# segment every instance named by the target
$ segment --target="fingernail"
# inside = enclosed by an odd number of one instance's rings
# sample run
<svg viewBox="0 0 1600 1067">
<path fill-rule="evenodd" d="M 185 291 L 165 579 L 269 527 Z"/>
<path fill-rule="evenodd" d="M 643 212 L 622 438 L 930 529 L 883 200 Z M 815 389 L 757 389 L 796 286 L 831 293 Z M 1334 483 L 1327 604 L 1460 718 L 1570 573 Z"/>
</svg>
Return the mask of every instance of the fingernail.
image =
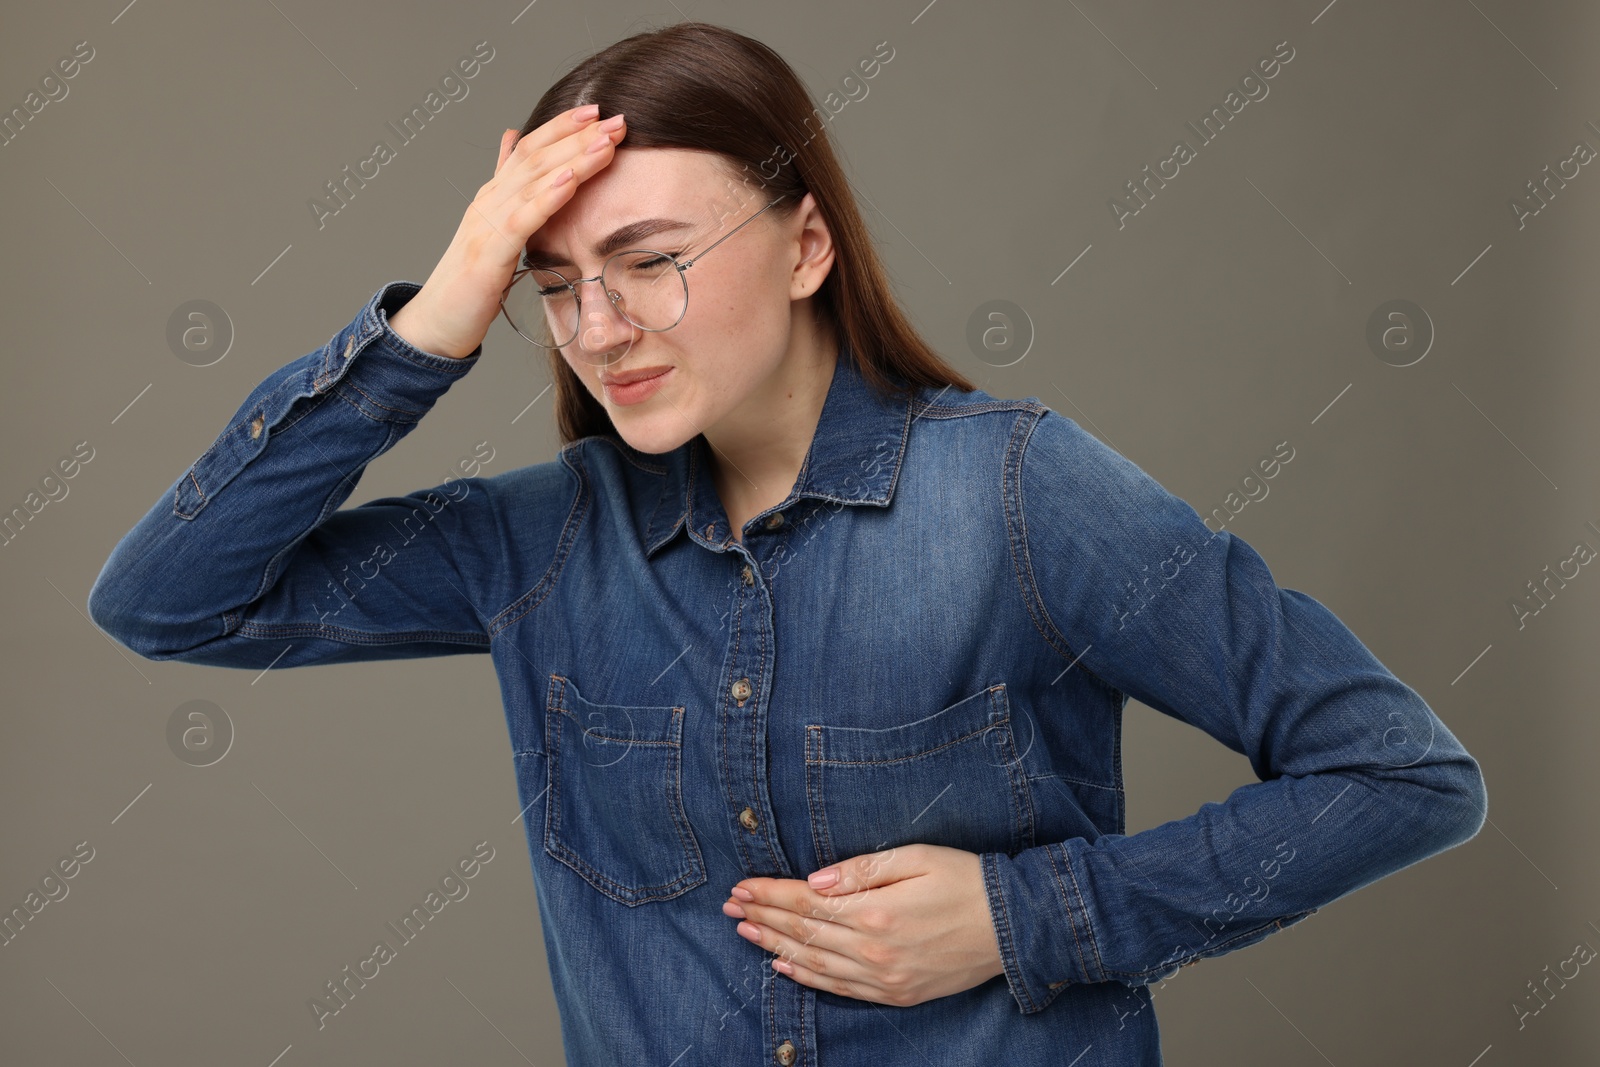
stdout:
<svg viewBox="0 0 1600 1067">
<path fill-rule="evenodd" d="M 744 909 L 734 902 L 730 901 L 724 903 L 723 907 L 724 913 L 732 917 L 743 919 L 747 917 Z"/>
<path fill-rule="evenodd" d="M 743 887 L 734 886 L 731 891 L 734 896 L 743 901 L 753 901 L 754 898 L 752 893 Z"/>
<path fill-rule="evenodd" d="M 598 128 L 607 131 L 614 131 L 619 128 L 624 124 L 624 117 L 622 113 L 618 113 L 599 123 Z"/>
<path fill-rule="evenodd" d="M 839 873 L 837 869 L 829 869 L 815 872 L 808 876 L 808 883 L 812 888 L 819 889 L 831 887 L 838 881 Z"/>
<path fill-rule="evenodd" d="M 587 150 L 588 153 L 594 153 L 599 151 L 611 143 L 609 135 L 603 135 L 591 143 Z"/>
<path fill-rule="evenodd" d="M 576 109 L 573 114 L 574 121 L 587 121 L 596 117 L 599 112 L 599 104 L 589 104 Z"/>
<path fill-rule="evenodd" d="M 753 941 L 759 940 L 759 929 L 749 922 L 741 922 L 736 928 L 738 933 L 742 936 Z"/>
</svg>

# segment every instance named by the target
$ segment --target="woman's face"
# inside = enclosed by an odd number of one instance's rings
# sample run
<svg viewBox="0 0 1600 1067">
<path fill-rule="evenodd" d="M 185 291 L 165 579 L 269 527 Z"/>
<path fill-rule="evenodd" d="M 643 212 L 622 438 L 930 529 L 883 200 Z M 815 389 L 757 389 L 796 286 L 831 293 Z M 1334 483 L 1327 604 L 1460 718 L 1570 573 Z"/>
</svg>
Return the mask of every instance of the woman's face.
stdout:
<svg viewBox="0 0 1600 1067">
<path fill-rule="evenodd" d="M 783 200 L 723 241 L 687 271 L 688 306 L 677 326 L 659 333 L 640 329 L 621 316 L 595 282 L 583 284 L 578 339 L 561 350 L 566 363 L 606 410 L 624 440 L 645 453 L 662 454 L 719 425 L 754 425 L 763 389 L 781 383 L 795 337 L 796 300 L 810 301 L 832 264 L 832 246 L 810 194 L 787 220 L 777 212 L 788 205 Z M 605 260 L 594 251 L 613 231 L 649 219 L 681 223 L 629 241 L 625 246 L 671 252 L 681 261 L 693 258 L 761 209 L 773 197 L 769 191 L 729 180 L 731 170 L 717 155 L 695 149 L 621 147 L 527 243 L 569 279 L 597 276 Z M 639 396 L 602 383 L 601 374 L 625 376 L 648 369 L 666 372 Z"/>
</svg>

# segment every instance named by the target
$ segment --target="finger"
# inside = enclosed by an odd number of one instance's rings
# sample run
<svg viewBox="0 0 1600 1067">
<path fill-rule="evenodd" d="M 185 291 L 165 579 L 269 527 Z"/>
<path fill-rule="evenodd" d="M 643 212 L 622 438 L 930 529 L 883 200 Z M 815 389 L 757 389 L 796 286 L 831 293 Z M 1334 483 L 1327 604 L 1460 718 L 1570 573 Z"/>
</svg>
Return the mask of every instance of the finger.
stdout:
<svg viewBox="0 0 1600 1067">
<path fill-rule="evenodd" d="M 857 932 L 825 918 L 803 915 L 781 908 L 752 903 L 740 904 L 745 920 L 759 928 L 784 936 L 792 943 L 853 957 L 852 946 L 859 944 L 860 936 Z"/>
<path fill-rule="evenodd" d="M 920 857 L 903 854 L 898 846 L 889 850 L 856 856 L 817 871 L 808 876 L 808 882 L 820 881 L 825 884 L 813 886 L 820 892 L 832 895 L 852 893 L 879 886 L 891 884 L 918 872 L 915 860 Z M 833 872 L 836 876 L 832 881 L 823 876 Z M 907 846 L 908 854 L 917 846 Z"/>
<path fill-rule="evenodd" d="M 498 207 L 520 200 L 530 200 L 550 185 L 549 180 L 568 167 L 572 168 L 576 180 L 574 187 L 608 165 L 613 157 L 615 145 L 626 133 L 625 123 L 614 130 L 604 131 L 592 122 L 549 146 L 547 151 L 525 156 L 521 145 L 528 142 L 526 136 L 507 159 L 498 178 L 498 196 L 489 202 Z"/>
<path fill-rule="evenodd" d="M 550 144 L 545 151 L 537 152 L 514 161 L 527 169 L 527 173 L 536 176 L 569 165 L 573 166 L 581 177 L 586 176 L 584 166 L 596 171 L 611 159 L 611 149 L 626 136 L 626 119 L 621 116 L 613 116 L 603 121 L 620 120 L 615 128 L 603 130 L 601 122 L 588 122 Z M 597 144 L 601 146 L 598 151 L 590 152 Z"/>
<path fill-rule="evenodd" d="M 565 140 L 575 146 L 580 135 L 595 125 L 598 109 L 596 105 L 586 105 L 565 112 L 536 128 L 517 140 L 509 156 L 519 162 L 540 156 L 542 150 Z M 562 157 L 569 155 L 569 151 L 559 151 Z"/>
<path fill-rule="evenodd" d="M 517 139 L 515 129 L 507 129 L 502 135 L 497 162 L 495 169 L 496 176 L 515 145 Z"/>
<path fill-rule="evenodd" d="M 831 920 L 845 905 L 843 901 L 824 897 L 812 889 L 803 880 L 753 877 L 737 883 L 735 888 L 743 890 L 751 895 L 751 901 L 745 901 L 739 893 L 734 893 L 740 904 L 748 908 L 751 903 L 779 908 L 798 915 L 814 915 Z"/>
<path fill-rule="evenodd" d="M 796 914 L 814 916 L 853 928 L 861 928 L 860 915 L 871 892 L 840 892 L 835 889 L 826 893 L 813 889 L 803 880 L 754 877 L 737 883 L 737 887 L 749 892 L 754 903 L 774 906 Z M 750 903 L 741 899 L 740 903 L 748 908 Z"/>
<path fill-rule="evenodd" d="M 738 927 L 739 935 L 766 950 L 814 974 L 833 980 L 865 981 L 870 977 L 864 965 L 848 956 L 791 938 L 762 925 L 743 920 Z"/>
</svg>

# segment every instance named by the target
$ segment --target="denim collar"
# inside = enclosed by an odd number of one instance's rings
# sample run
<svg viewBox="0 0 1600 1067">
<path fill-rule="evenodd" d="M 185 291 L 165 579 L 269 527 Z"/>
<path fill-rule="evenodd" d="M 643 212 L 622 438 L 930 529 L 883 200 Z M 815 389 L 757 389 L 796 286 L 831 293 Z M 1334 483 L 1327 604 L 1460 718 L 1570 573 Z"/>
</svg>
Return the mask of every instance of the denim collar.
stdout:
<svg viewBox="0 0 1600 1067">
<path fill-rule="evenodd" d="M 842 342 L 829 388 L 813 438 L 790 495 L 761 515 L 787 510 L 798 498 L 887 507 L 891 500 L 912 418 L 908 399 L 882 399 L 859 372 L 847 343 Z M 702 434 L 664 456 L 667 465 L 661 493 L 642 540 L 648 557 L 672 540 L 680 528 L 687 528 L 689 536 L 707 547 L 722 550 L 731 536 L 726 513 L 717 495 L 708 464 L 711 452 Z"/>
</svg>

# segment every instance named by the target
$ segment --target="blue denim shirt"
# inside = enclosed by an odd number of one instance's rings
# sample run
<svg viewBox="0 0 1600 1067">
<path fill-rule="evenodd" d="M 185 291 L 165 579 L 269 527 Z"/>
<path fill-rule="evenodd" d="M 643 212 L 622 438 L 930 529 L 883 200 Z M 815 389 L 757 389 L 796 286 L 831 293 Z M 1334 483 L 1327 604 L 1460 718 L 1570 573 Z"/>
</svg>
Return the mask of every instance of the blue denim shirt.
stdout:
<svg viewBox="0 0 1600 1067">
<path fill-rule="evenodd" d="M 457 361 L 416 350 L 387 325 L 419 285 L 394 281 L 322 347 L 276 371 L 251 393 L 219 437 L 115 547 L 89 595 L 93 620 L 139 655 L 258 671 L 364 660 L 488 652 L 498 674 L 540 916 L 569 1064 L 923 1066 L 929 1063 L 1148 1065 L 1162 1062 L 1149 987 L 1189 963 L 1256 943 L 1349 892 L 1476 835 L 1487 815 L 1480 767 L 1425 703 L 1313 596 L 1277 585 L 1260 555 L 1233 533 L 1212 533 L 1186 502 L 1041 401 L 923 388 L 912 402 L 885 403 L 869 390 L 842 349 L 811 447 L 790 494 L 746 523 L 736 542 L 710 476 L 703 437 L 658 456 L 601 436 L 570 443 L 551 461 L 340 509 L 367 463 L 397 444 L 482 354 Z M 903 1008 L 816 990 L 771 970 L 773 954 L 739 937 L 720 905 L 746 876 L 797 878 L 832 862 L 919 841 L 978 853 L 1004 974 L 959 994 Z M 1129 697 L 1193 725 L 1249 759 L 1258 779 L 1187 817 L 1125 835 L 1120 716 Z"/>
</svg>

